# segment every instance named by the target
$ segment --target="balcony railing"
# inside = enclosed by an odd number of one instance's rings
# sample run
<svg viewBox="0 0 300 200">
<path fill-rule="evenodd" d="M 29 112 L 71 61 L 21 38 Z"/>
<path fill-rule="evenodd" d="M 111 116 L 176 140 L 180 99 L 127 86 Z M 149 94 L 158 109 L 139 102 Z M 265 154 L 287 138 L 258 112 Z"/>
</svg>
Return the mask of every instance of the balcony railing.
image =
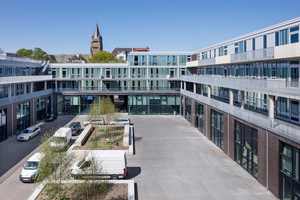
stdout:
<svg viewBox="0 0 300 200">
<path fill-rule="evenodd" d="M 180 92 L 180 88 L 161 87 L 155 87 L 151 86 L 153 87 L 117 87 L 113 88 L 97 87 L 90 87 L 74 88 L 76 87 L 68 88 L 57 88 L 57 90 L 53 88 L 53 92 L 69 92 L 80 93 L 89 92 L 93 93 L 110 92 L 126 92 L 130 93 L 135 91 L 138 92 L 155 92 L 159 91 L 164 92 Z"/>
<path fill-rule="evenodd" d="M 270 59 L 274 58 L 274 47 L 270 47 L 270 48 L 256 50 L 254 51 L 249 51 L 241 53 L 233 54 L 231 54 L 231 61 L 232 63 L 239 62 L 254 61 L 261 60 Z"/>
</svg>

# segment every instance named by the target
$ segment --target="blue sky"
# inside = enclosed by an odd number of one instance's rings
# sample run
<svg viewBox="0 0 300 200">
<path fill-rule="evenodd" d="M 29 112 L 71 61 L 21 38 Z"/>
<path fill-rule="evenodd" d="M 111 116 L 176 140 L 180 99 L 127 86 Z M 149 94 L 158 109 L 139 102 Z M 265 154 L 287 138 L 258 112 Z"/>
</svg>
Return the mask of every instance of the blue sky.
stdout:
<svg viewBox="0 0 300 200">
<path fill-rule="evenodd" d="M 149 47 L 151 51 L 195 51 L 241 35 L 246 34 L 299 16 L 300 0 L 235 0 L 231 1 L 207 0 L 167 0 L 102 0 L 75 0 L 71 1 L 65 0 L 54 1 L 40 0 L 0 0 L 0 11 L 1 15 L 0 26 L 0 47 L 6 52 L 14 53 L 21 48 L 32 49 L 36 47 L 40 47 L 49 54 L 72 54 L 81 53 L 86 54 L 90 53 L 90 43 L 97 19 L 103 42 L 104 50 L 110 52 L 116 47 Z"/>
</svg>

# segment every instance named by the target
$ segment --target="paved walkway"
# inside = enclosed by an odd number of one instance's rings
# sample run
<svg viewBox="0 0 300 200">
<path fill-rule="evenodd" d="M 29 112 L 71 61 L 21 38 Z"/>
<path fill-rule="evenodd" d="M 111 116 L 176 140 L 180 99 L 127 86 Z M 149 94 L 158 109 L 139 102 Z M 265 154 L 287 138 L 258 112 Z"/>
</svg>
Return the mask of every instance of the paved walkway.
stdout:
<svg viewBox="0 0 300 200">
<path fill-rule="evenodd" d="M 132 178 L 137 184 L 137 199 L 144 200 L 166 200 L 187 199 L 185 200 L 200 199 L 210 200 L 217 199 L 227 200 L 242 199 L 260 199 L 264 200 L 271 199 L 276 199 L 270 192 L 263 187 L 260 183 L 226 155 L 216 146 L 196 129 L 191 126 L 187 121 L 180 116 L 128 116 L 134 124 L 135 134 L 135 144 L 136 154 L 133 156 L 128 156 L 128 166 L 129 178 Z"/>
</svg>

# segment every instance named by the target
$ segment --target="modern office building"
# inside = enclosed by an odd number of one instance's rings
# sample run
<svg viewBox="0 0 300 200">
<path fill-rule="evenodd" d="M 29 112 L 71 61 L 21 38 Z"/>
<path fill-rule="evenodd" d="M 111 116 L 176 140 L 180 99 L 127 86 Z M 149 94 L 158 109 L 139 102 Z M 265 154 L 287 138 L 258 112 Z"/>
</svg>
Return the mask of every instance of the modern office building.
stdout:
<svg viewBox="0 0 300 200">
<path fill-rule="evenodd" d="M 5 128 L 6 137 L 19 127 L 18 124 L 12 123 L 10 119 L 20 119 L 27 116 L 34 121 L 37 117 L 37 99 L 46 98 L 46 114 L 49 110 L 60 115 L 69 114 L 84 114 L 93 101 L 100 101 L 103 95 L 124 95 L 127 109 L 129 114 L 139 115 L 180 114 L 204 135 L 277 197 L 281 199 L 300 199 L 300 193 L 300 110 L 299 106 L 300 96 L 299 82 L 300 52 L 299 33 L 300 17 L 193 52 L 129 52 L 128 57 L 128 62 L 120 64 L 116 63 L 109 64 L 93 63 L 55 63 L 45 67 L 32 61 L 31 66 L 36 66 L 42 70 L 23 78 L 1 77 L 1 91 L 0 108 Z M 24 104 L 31 110 L 28 115 L 26 110 L 20 115 L 12 113 Z M 7 65 L 0 62 L 0 76 L 11 73 L 5 69 Z M 16 68 L 25 64 L 15 60 L 11 65 Z M 50 70 L 53 76 L 46 75 Z M 8 64 L 8 59 L 2 61 Z M 19 94 L 22 98 L 15 98 Z M 52 81 L 50 90 L 49 81 Z M 22 88 L 22 93 L 17 93 Z"/>
</svg>

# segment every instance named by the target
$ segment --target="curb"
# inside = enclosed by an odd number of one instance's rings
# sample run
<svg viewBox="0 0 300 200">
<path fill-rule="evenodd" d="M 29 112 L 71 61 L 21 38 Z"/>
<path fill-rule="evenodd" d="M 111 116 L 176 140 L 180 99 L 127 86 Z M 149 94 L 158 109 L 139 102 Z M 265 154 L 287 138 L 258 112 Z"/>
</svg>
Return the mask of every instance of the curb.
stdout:
<svg viewBox="0 0 300 200">
<path fill-rule="evenodd" d="M 111 180 L 107 182 L 109 183 L 113 183 L 126 184 L 127 182 L 128 186 L 128 200 L 135 200 L 134 180 Z M 46 185 L 48 183 L 44 182 L 42 183 L 41 183 L 28 199 L 29 200 L 35 200 Z M 68 181 L 62 181 L 62 183 L 78 183 L 81 181 L 79 180 L 72 180 Z"/>
</svg>

